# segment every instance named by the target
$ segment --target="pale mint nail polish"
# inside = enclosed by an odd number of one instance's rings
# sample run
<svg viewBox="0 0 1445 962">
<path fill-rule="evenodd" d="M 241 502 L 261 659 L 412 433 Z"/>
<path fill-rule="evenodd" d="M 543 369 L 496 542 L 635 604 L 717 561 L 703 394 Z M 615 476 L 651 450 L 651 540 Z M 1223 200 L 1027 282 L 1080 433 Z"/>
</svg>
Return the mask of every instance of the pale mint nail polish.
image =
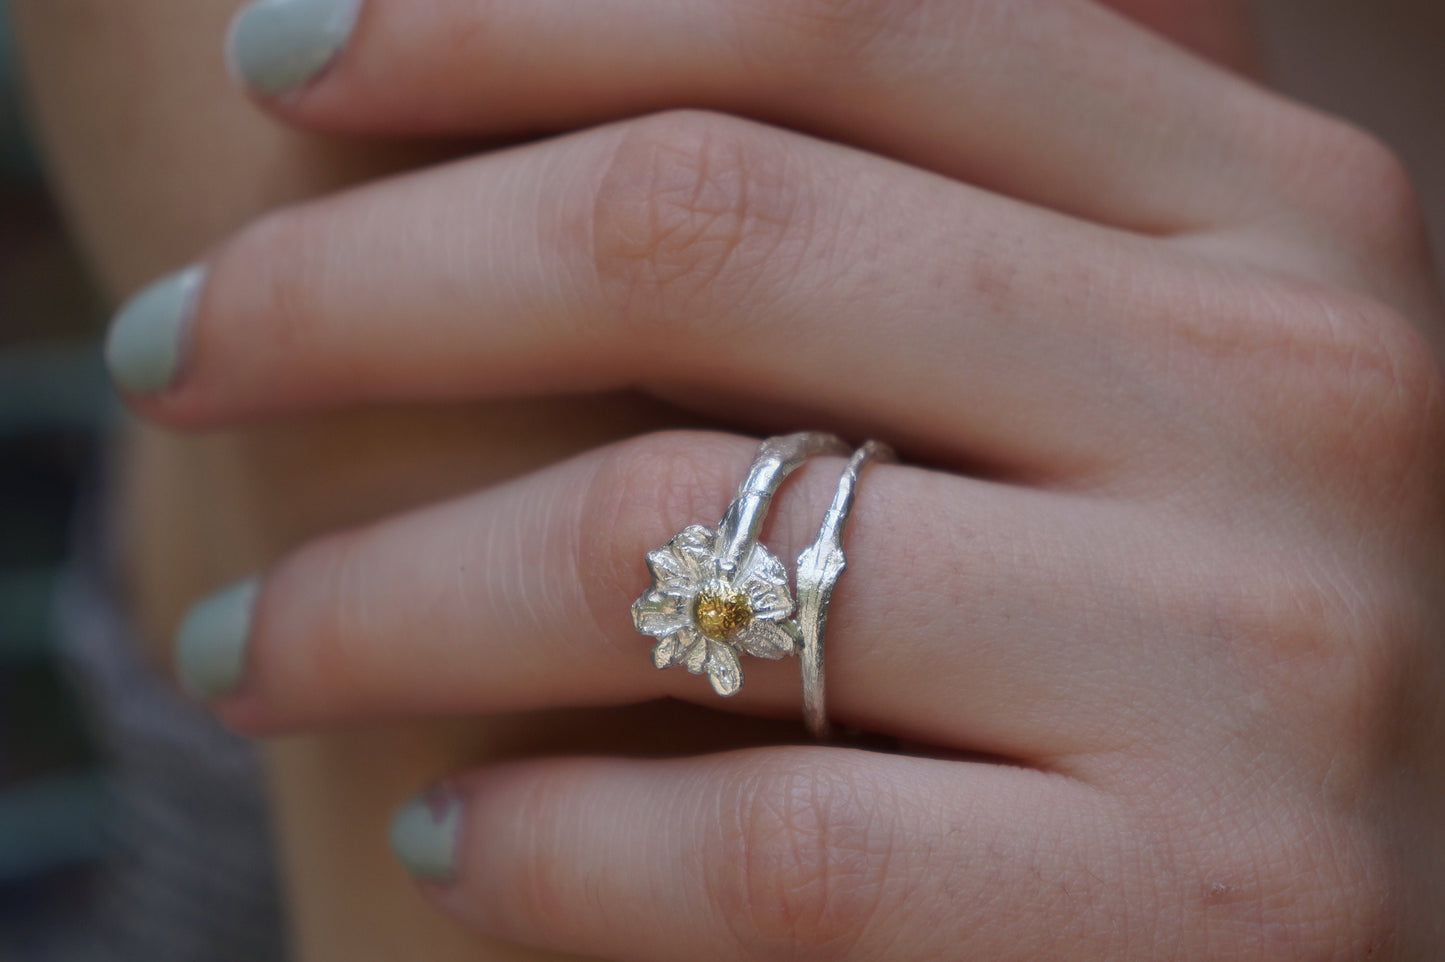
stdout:
<svg viewBox="0 0 1445 962">
<path fill-rule="evenodd" d="M 205 270 L 198 264 L 159 279 L 136 294 L 123 306 L 112 321 L 105 344 L 105 360 L 114 380 L 124 391 L 139 395 L 153 394 L 164 390 L 173 384 L 182 367 L 188 328 L 198 294 L 204 282 Z"/>
<path fill-rule="evenodd" d="M 390 826 L 390 843 L 395 856 L 414 877 L 430 881 L 450 881 L 455 877 L 457 846 L 459 839 L 464 800 L 455 790 L 448 787 L 436 787 L 411 800 L 397 812 Z"/>
<path fill-rule="evenodd" d="M 357 20 L 361 0 L 255 0 L 234 18 L 227 39 L 227 57 L 232 74 L 248 87 L 263 94 L 275 96 L 297 90 L 316 78 L 335 58 L 347 43 Z"/>
<path fill-rule="evenodd" d="M 243 673 L 253 611 L 259 587 L 258 579 L 250 579 L 213 594 L 194 606 L 185 618 L 177 634 L 174 652 L 177 674 L 185 690 L 194 697 L 208 699 L 229 693 L 239 685 Z"/>
</svg>

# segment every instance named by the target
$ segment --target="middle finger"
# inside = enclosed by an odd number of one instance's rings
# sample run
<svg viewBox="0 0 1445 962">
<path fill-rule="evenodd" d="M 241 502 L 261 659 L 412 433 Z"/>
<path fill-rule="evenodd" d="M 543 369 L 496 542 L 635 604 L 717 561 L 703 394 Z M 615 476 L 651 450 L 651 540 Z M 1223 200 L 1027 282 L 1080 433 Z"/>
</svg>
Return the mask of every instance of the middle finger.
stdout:
<svg viewBox="0 0 1445 962">
<path fill-rule="evenodd" d="M 1164 447 L 1173 382 L 1158 375 L 1160 316 L 1184 319 L 1208 306 L 1211 315 L 1247 318 L 1254 309 L 1231 292 L 1248 292 L 1221 267 L 1203 285 L 1200 266 L 1165 244 L 1058 215 L 858 151 L 719 115 L 683 113 L 655 117 L 417 174 L 272 216 L 240 234 L 212 256 L 171 391 L 146 402 L 147 412 L 171 423 L 210 424 L 246 416 L 374 400 L 412 401 L 509 396 L 641 386 L 695 406 L 717 406 L 716 398 L 832 415 L 834 425 L 944 452 L 939 461 L 988 463 L 1033 476 L 1082 475 Z M 111 336 L 113 362 L 136 337 L 124 313 Z"/>
</svg>

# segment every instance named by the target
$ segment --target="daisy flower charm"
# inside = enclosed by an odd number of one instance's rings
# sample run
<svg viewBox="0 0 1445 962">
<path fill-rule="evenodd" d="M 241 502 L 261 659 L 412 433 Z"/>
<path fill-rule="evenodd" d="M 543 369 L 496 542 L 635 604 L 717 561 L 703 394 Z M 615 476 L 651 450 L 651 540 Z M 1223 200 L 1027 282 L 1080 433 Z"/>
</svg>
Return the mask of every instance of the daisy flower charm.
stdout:
<svg viewBox="0 0 1445 962">
<path fill-rule="evenodd" d="M 784 564 L 758 542 L 758 534 L 772 498 L 785 477 L 813 455 L 846 452 L 847 448 L 839 438 L 815 431 L 767 439 L 761 444 L 748 473 L 718 526 L 689 525 L 664 545 L 646 555 L 653 583 L 631 606 L 636 630 L 656 639 L 652 661 L 660 669 L 682 664 L 693 674 L 706 672 L 715 691 L 724 697 L 737 693 L 743 681 L 739 652 L 773 660 L 797 652 L 802 637 L 793 619 L 794 602 Z"/>
<path fill-rule="evenodd" d="M 682 664 L 692 673 L 706 672 L 715 691 L 724 697 L 734 694 L 743 682 L 738 652 L 775 660 L 795 652 L 796 628 L 790 619 L 794 606 L 783 564 L 761 545 L 754 542 L 743 558 L 734 565 L 719 554 L 719 532 L 702 525 L 691 525 L 647 556 L 653 584 L 632 606 L 633 621 L 640 632 L 658 639 L 653 651 L 653 663 L 660 669 Z"/>
</svg>

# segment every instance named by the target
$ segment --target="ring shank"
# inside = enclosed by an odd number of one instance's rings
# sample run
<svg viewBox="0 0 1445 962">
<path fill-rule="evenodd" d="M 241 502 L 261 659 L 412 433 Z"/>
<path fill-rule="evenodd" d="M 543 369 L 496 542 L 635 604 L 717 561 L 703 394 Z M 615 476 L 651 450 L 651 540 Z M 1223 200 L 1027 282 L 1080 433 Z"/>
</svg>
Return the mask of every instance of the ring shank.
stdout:
<svg viewBox="0 0 1445 962">
<path fill-rule="evenodd" d="M 872 462 L 897 460 L 891 448 L 877 441 L 868 441 L 854 452 L 844 468 L 832 501 L 813 543 L 798 556 L 796 574 L 798 611 L 796 620 L 802 636 L 800 667 L 802 677 L 804 721 L 809 733 L 822 741 L 831 733 L 825 703 L 825 680 L 823 664 L 823 641 L 827 614 L 833 590 L 846 565 L 842 541 L 851 511 L 858 480 L 864 468 Z"/>
<path fill-rule="evenodd" d="M 848 446 L 835 435 L 819 432 L 801 432 L 765 439 L 760 445 L 747 474 L 740 484 L 719 525 L 719 558 L 724 562 L 739 563 L 750 545 L 756 542 L 773 497 L 787 476 L 813 456 L 829 454 L 840 455 L 847 452 Z"/>
</svg>

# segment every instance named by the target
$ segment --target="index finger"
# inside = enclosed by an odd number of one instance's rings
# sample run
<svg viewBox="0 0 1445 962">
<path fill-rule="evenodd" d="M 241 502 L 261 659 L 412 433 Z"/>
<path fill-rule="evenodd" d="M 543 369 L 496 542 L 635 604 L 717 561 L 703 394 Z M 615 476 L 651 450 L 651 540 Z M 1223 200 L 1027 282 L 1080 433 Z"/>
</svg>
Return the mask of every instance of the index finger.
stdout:
<svg viewBox="0 0 1445 962">
<path fill-rule="evenodd" d="M 328 130 L 398 135 L 495 134 L 567 129 L 666 108 L 705 107 L 774 122 L 847 142 L 1001 192 L 1112 225 L 1157 233 L 1238 222 L 1307 188 L 1294 168 L 1302 158 L 1281 149 L 1302 126 L 1319 124 L 1317 116 L 1194 56 L 1097 4 L 1054 0 L 921 0 L 859 3 L 834 0 L 716 0 L 679 4 L 666 0 L 500 3 L 454 0 L 367 0 L 351 34 L 337 37 L 335 19 L 286 13 L 296 7 L 350 11 L 356 0 L 261 1 L 239 16 L 231 38 L 232 59 L 247 82 L 292 121 Z M 318 76 L 297 68 L 296 51 L 316 52 Z"/>
</svg>

